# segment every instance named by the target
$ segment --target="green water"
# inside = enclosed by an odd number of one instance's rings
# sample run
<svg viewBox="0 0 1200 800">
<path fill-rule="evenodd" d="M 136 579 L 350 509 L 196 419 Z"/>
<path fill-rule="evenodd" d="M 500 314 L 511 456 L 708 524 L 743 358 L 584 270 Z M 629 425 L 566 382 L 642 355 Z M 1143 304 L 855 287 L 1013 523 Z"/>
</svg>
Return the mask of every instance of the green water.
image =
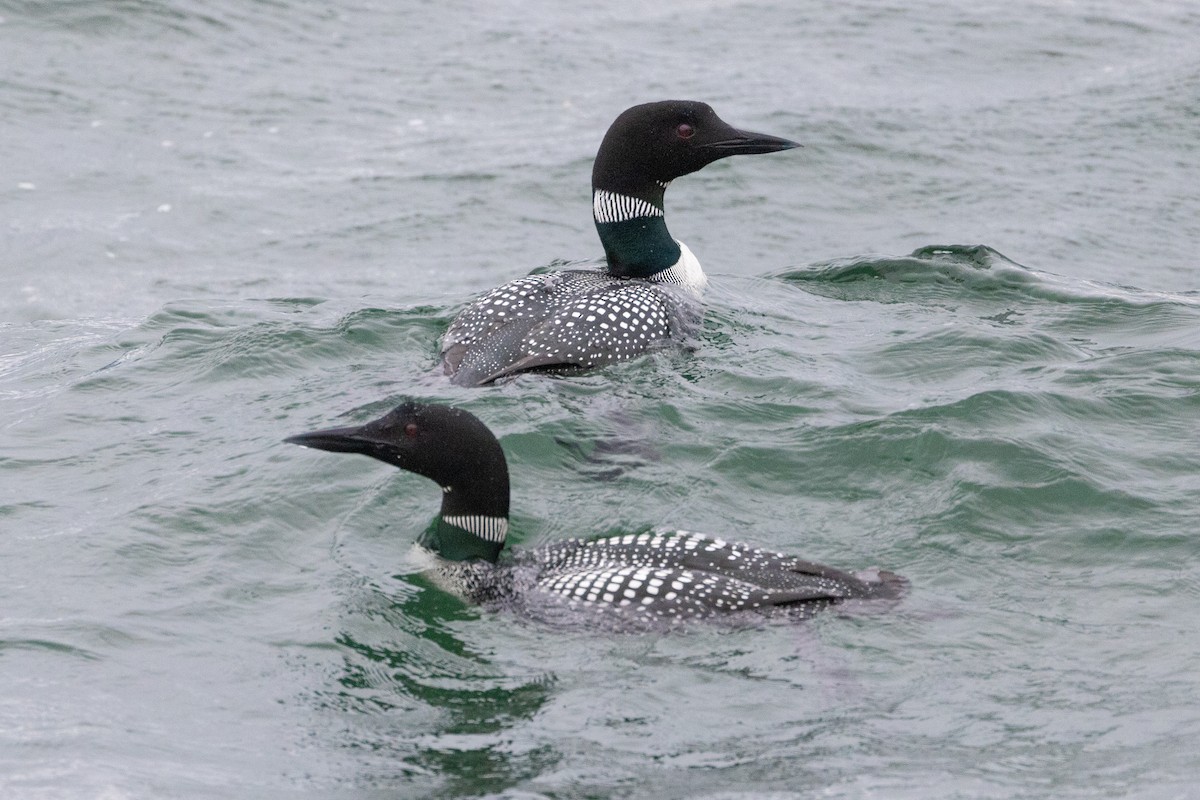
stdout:
<svg viewBox="0 0 1200 800">
<path fill-rule="evenodd" d="M 1200 679 L 1197 675 L 1200 303 L 1193 245 L 1200 237 L 1193 12 L 1170 5 L 1072 7 L 1033 3 L 987 6 L 592 5 L 578 8 L 354 5 L 11 3 L 0 5 L 4 150 L 0 160 L 0 641 L 0 794 L 20 798 L 311 797 L 1188 798 L 1200 768 Z M 513 472 L 513 547 L 660 525 L 707 532 L 849 568 L 890 567 L 912 581 L 902 604 L 878 613 L 827 613 L 806 624 L 639 635 L 553 628 L 464 606 L 423 580 L 410 546 L 439 506 L 435 485 L 364 458 L 334 457 L 282 444 L 284 436 L 380 414 L 404 396 L 462 404 L 499 435 Z M 705 321 L 692 346 L 570 380 L 528 376 L 482 391 L 454 388 L 436 371 L 437 340 L 460 306 L 478 291 L 554 262 L 596 263 L 586 178 L 597 141 L 614 113 L 634 101 L 673 95 L 707 99 L 732 123 L 805 141 L 798 152 L 722 162 L 671 186 L 667 222 L 710 272 Z"/>
</svg>

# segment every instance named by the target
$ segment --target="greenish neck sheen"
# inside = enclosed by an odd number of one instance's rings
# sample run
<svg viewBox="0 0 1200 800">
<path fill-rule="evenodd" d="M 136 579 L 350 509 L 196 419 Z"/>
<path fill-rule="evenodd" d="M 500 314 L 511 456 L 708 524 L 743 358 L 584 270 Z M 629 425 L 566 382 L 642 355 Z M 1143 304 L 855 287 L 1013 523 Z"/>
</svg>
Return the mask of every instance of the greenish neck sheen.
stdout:
<svg viewBox="0 0 1200 800">
<path fill-rule="evenodd" d="M 681 254 L 680 248 L 668 231 L 663 216 L 644 216 L 618 222 L 596 222 L 597 232 L 604 248 L 608 263 L 608 271 L 615 276 L 646 278 L 673 266 L 679 261 Z"/>
<path fill-rule="evenodd" d="M 494 563 L 504 546 L 503 542 L 489 542 L 472 532 L 447 522 L 440 515 L 432 526 L 426 529 L 418 540 L 420 544 L 445 559 L 455 561 L 462 561 L 474 559 L 481 559 Z"/>
</svg>

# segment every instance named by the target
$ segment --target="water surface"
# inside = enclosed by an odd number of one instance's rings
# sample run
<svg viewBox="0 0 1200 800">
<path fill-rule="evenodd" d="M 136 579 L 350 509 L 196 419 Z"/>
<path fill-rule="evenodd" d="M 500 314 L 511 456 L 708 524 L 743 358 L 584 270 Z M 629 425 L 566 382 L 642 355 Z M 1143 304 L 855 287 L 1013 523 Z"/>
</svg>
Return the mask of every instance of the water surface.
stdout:
<svg viewBox="0 0 1200 800">
<path fill-rule="evenodd" d="M 1 2 L 0 155 L 0 647 L 0 787 L 6 796 L 59 798 L 266 797 L 1189 797 L 1200 751 L 1200 681 L 1196 676 L 1200 367 L 1196 12 L 1175 4 L 692 4 L 399 4 Z M 912 580 L 907 600 L 886 614 L 826 614 L 805 625 L 634 636 L 555 629 L 462 606 L 421 579 L 409 547 L 437 509 L 434 485 L 366 459 L 336 458 L 281 444 L 286 435 L 377 414 L 406 396 L 463 404 L 499 434 L 513 471 L 513 546 L 660 525 L 712 532 L 853 569 L 884 565 Z M 436 373 L 436 340 L 465 300 L 496 283 L 554 263 L 597 264 L 588 188 L 591 157 L 607 123 L 630 103 L 673 96 L 707 100 L 731 123 L 804 141 L 803 151 L 721 162 L 676 182 L 667 195 L 669 223 L 710 272 L 705 322 L 693 346 L 571 380 L 525 377 L 483 391 L 454 388 Z"/>
</svg>

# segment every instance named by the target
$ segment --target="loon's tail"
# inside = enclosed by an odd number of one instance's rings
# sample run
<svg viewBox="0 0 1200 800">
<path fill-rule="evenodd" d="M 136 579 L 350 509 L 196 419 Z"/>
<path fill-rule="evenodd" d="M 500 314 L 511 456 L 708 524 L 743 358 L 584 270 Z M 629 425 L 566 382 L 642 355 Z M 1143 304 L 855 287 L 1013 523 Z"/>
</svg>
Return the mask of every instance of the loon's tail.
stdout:
<svg viewBox="0 0 1200 800">
<path fill-rule="evenodd" d="M 896 573 L 875 567 L 854 573 L 855 577 L 865 585 L 868 591 L 863 599 L 899 600 L 906 594 L 910 584 L 907 578 Z"/>
</svg>

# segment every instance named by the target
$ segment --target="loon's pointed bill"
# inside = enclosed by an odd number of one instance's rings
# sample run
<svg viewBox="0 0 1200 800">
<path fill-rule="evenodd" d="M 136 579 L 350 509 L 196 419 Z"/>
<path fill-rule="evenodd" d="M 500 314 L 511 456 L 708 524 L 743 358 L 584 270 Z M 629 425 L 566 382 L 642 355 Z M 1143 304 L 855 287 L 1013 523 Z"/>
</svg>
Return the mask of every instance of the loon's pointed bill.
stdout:
<svg viewBox="0 0 1200 800">
<path fill-rule="evenodd" d="M 284 441 L 332 451 L 360 453 L 434 480 L 441 488 L 441 510 L 433 525 L 421 534 L 418 541 L 435 556 L 434 577 L 439 584 L 469 600 L 492 608 L 513 610 L 539 619 L 639 630 L 675 621 L 718 618 L 733 621 L 750 621 L 764 617 L 807 618 L 820 609 L 852 600 L 895 600 L 902 594 L 907 582 L 895 573 L 879 570 L 852 573 L 801 559 L 687 531 L 644 531 L 587 539 L 570 539 L 514 554 L 511 560 L 500 561 L 509 526 L 509 476 L 500 442 L 477 417 L 461 409 L 408 401 L 381 418 L 361 426 L 336 428 L 290 437 Z M 565 612 L 584 614 L 567 619 Z"/>
<path fill-rule="evenodd" d="M 801 146 L 789 139 L 741 130 L 720 119 L 708 104 L 674 100 L 637 105 L 620 114 L 604 135 L 592 169 L 593 218 L 607 260 L 603 270 L 568 270 L 517 279 L 482 296 L 458 314 L 442 339 L 441 365 L 456 385 L 479 386 L 523 371 L 577 372 L 636 357 L 680 340 L 701 315 L 697 303 L 707 281 L 699 262 L 687 246 L 671 237 L 665 223 L 664 192 L 672 181 L 728 156 L 779 152 Z"/>
<path fill-rule="evenodd" d="M 388 425 L 388 416 L 363 425 L 332 428 L 315 431 L 288 437 L 283 441 L 301 446 L 330 452 L 363 454 L 387 460 L 387 456 L 397 452 L 394 439 Z"/>
<path fill-rule="evenodd" d="M 778 137 L 756 133 L 740 131 L 735 131 L 735 136 L 717 141 L 704 144 L 704 149 L 723 154 L 721 156 L 762 154 L 778 152 L 803 146 L 799 143 Z"/>
<path fill-rule="evenodd" d="M 305 447 L 332 452 L 364 453 L 378 444 L 363 436 L 361 426 L 355 427 L 334 428 L 311 432 L 288 437 L 283 441 Z"/>
</svg>

